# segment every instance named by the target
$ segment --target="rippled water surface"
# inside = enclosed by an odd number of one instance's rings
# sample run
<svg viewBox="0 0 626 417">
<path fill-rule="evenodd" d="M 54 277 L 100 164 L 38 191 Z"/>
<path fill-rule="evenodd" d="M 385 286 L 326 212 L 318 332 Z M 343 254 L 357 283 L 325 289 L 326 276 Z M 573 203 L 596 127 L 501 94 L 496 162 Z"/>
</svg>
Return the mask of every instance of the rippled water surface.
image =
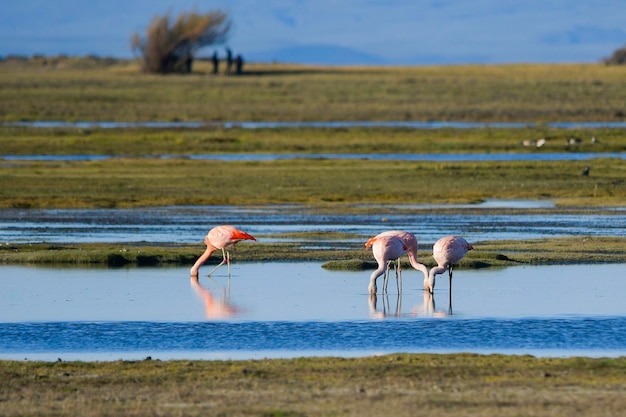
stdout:
<svg viewBox="0 0 626 417">
<path fill-rule="evenodd" d="M 190 280 L 188 268 L 81 269 L 0 266 L 0 358 L 106 360 L 152 358 L 250 358 L 325 355 L 356 356 L 397 352 L 463 352 L 531 354 L 545 356 L 626 356 L 625 264 L 521 267 L 456 271 L 451 301 L 446 277 L 439 278 L 434 296 L 424 295 L 422 279 L 415 270 L 403 271 L 403 292 L 399 297 L 392 278 L 389 294 L 370 297 L 366 290 L 370 271 L 354 272 L 326 271 L 317 263 L 238 263 L 235 250 L 231 278 L 223 267 L 209 280 L 207 267 L 202 268 L 199 281 Z M 201 253 L 203 236 L 212 225 L 230 223 L 241 227 L 263 241 L 310 240 L 310 245 L 362 246 L 364 239 L 389 228 L 415 231 L 422 245 L 431 244 L 442 235 L 461 232 L 469 241 L 565 236 L 621 236 L 626 225 L 626 210 L 558 212 L 550 201 L 492 201 L 477 205 L 443 206 L 359 206 L 353 214 L 328 213 L 296 205 L 249 207 L 169 207 L 137 209 L 61 210 L 0 209 L 0 243 L 57 242 L 104 242 L 197 243 Z M 347 237 L 329 242 L 292 233 L 305 232 L 347 232 Z"/>
<path fill-rule="evenodd" d="M 344 232 L 356 235 L 336 244 L 361 244 L 364 238 L 378 234 L 381 230 L 402 229 L 415 233 L 420 243 L 431 244 L 444 235 L 461 234 L 471 241 L 499 239 L 524 239 L 566 236 L 621 236 L 626 227 L 626 209 L 606 211 L 600 213 L 580 211 L 569 214 L 557 213 L 552 214 L 527 212 L 506 213 L 506 209 L 549 209 L 554 206 L 548 201 L 501 201 L 495 200 L 476 205 L 372 206 L 365 214 L 345 214 L 323 213 L 306 207 L 293 205 L 250 207 L 217 206 L 205 207 L 165 207 L 134 209 L 38 210 L 0 209 L 0 243 L 57 242 L 102 242 L 201 243 L 209 228 L 219 224 L 234 224 L 264 241 L 289 241 L 294 239 L 290 232 Z M 439 208 L 456 208 L 458 212 L 439 211 Z M 311 243 L 320 244 L 319 239 Z M 297 238 L 306 241 L 306 237 Z"/>
<path fill-rule="evenodd" d="M 480 270 L 460 270 L 455 273 L 451 305 L 447 277 L 438 279 L 434 297 L 423 293 L 421 276 L 414 270 L 403 270 L 403 292 L 399 296 L 392 278 L 389 294 L 370 298 L 367 288 L 370 271 L 354 272 L 326 271 L 317 263 L 238 263 L 234 260 L 230 280 L 224 267 L 210 279 L 201 272 L 199 281 L 190 280 L 187 268 L 65 269 L 0 266 L 0 358 L 107 360 L 141 358 L 247 358 L 322 355 L 354 356 L 396 352 L 494 352 L 553 356 L 617 356 L 626 354 L 626 306 L 622 300 L 626 292 L 625 265 L 546 266 Z"/>
</svg>

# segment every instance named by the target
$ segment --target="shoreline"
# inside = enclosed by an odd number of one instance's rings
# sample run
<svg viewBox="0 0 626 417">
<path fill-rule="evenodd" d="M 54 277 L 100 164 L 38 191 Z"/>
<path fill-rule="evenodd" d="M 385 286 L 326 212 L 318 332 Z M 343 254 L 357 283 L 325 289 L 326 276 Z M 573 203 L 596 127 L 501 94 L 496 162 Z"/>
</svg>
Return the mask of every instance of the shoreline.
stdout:
<svg viewBox="0 0 626 417">
<path fill-rule="evenodd" d="M 46 243 L 0 244 L 0 265 L 58 266 L 69 267 L 159 267 L 192 265 L 203 250 L 203 245 L 171 244 L 128 243 Z M 586 236 L 517 240 L 498 240 L 473 242 L 475 249 L 467 254 L 457 267 L 474 269 L 523 265 L 626 263 L 626 237 Z M 323 262 L 322 268 L 341 270 L 361 270 L 376 269 L 376 263 L 361 243 L 349 244 L 346 248 L 310 249 L 308 242 L 268 243 L 258 243 L 238 245 L 235 250 L 237 262 L 314 261 Z M 419 249 L 417 258 L 428 267 L 436 266 L 429 250 Z M 217 264 L 222 258 L 215 254 L 205 265 Z M 405 258 L 402 266 L 411 267 Z"/>
</svg>

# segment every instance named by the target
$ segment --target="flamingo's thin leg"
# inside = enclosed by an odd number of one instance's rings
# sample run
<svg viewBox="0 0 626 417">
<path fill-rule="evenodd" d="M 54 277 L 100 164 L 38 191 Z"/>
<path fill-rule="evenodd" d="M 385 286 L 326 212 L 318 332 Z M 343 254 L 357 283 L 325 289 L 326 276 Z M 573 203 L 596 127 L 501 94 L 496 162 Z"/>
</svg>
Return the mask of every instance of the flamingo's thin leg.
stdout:
<svg viewBox="0 0 626 417">
<path fill-rule="evenodd" d="M 223 248 L 222 251 L 223 253 L 223 257 L 222 262 L 215 267 L 209 272 L 209 276 L 225 263 L 227 262 L 227 258 Z M 229 276 L 230 274 L 230 267 L 229 269 Z M 228 263 L 228 268 L 229 266 L 229 261 Z"/>
<path fill-rule="evenodd" d="M 453 269 L 452 266 L 450 266 L 449 271 L 449 305 L 448 314 L 451 315 L 452 315 L 452 273 Z"/>
<path fill-rule="evenodd" d="M 228 269 L 228 275 L 230 278 L 230 256 L 229 252 L 223 250 L 225 249 L 222 249 L 224 258 L 226 260 Z"/>
</svg>

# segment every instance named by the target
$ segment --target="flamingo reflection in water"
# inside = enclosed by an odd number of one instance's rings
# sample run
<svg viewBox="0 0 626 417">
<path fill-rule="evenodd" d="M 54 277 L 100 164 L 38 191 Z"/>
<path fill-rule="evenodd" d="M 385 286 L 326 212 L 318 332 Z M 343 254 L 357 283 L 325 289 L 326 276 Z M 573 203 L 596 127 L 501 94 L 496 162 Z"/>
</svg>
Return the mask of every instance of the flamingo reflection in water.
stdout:
<svg viewBox="0 0 626 417">
<path fill-rule="evenodd" d="M 392 237 L 402 240 L 403 246 L 403 250 L 402 254 L 387 261 L 387 271 L 389 268 L 389 264 L 395 260 L 396 268 L 396 281 L 398 292 L 402 292 L 402 282 L 400 257 L 406 253 L 408 256 L 411 266 L 415 269 L 422 272 L 426 280 L 428 277 L 428 270 L 425 265 L 417 261 L 417 257 L 418 243 L 416 238 L 412 233 L 400 230 L 389 230 L 381 233 L 369 239 L 365 245 L 367 250 L 371 245 L 375 258 L 378 260 L 374 251 L 374 246 L 378 240 L 378 242 L 387 238 Z M 385 292 L 387 291 L 388 281 L 388 274 L 385 274 L 383 288 Z"/>
<path fill-rule="evenodd" d="M 377 294 L 371 294 L 368 301 L 370 314 L 370 318 L 380 319 L 388 317 L 394 317 L 398 318 L 403 317 L 433 317 L 438 318 L 447 317 L 451 312 L 446 313 L 444 310 L 436 309 L 433 295 L 428 292 L 423 292 L 423 304 L 411 308 L 408 313 L 402 313 L 403 294 L 398 293 L 395 308 L 392 310 L 388 295 L 386 294 L 381 295 L 382 305 L 382 310 L 379 310 L 377 305 L 378 299 Z"/>
<path fill-rule="evenodd" d="M 215 298 L 209 289 L 201 285 L 197 276 L 192 276 L 190 280 L 192 287 L 205 304 L 205 312 L 207 319 L 223 319 L 231 317 L 239 313 L 237 308 L 230 304 L 230 287 L 224 290 L 223 296 L 221 299 Z"/>
<path fill-rule="evenodd" d="M 443 310 L 437 310 L 435 307 L 435 303 L 433 294 L 427 291 L 423 292 L 423 304 L 413 307 L 410 312 L 410 316 L 415 316 L 434 317 L 439 318 L 446 317 L 452 314 L 451 307 L 449 309 L 447 313 Z"/>
<path fill-rule="evenodd" d="M 392 312 L 391 306 L 389 300 L 388 294 L 381 294 L 382 304 L 382 311 L 378 310 L 377 306 L 378 298 L 376 294 L 370 294 L 368 302 L 370 314 L 370 317 L 380 319 L 387 317 L 402 317 L 402 294 L 398 292 L 396 302 L 396 308 Z"/>
<path fill-rule="evenodd" d="M 215 250 L 220 249 L 222 250 L 223 257 L 222 262 L 209 272 L 209 276 L 216 270 L 225 263 L 227 263 L 228 269 L 228 273 L 230 276 L 230 255 L 227 249 L 231 248 L 237 243 L 243 240 L 256 240 L 253 236 L 232 226 L 226 225 L 222 225 L 213 228 L 209 231 L 205 239 L 207 247 L 204 253 L 200 256 L 192 267 L 190 271 L 191 276 L 197 276 L 199 269 Z"/>
</svg>

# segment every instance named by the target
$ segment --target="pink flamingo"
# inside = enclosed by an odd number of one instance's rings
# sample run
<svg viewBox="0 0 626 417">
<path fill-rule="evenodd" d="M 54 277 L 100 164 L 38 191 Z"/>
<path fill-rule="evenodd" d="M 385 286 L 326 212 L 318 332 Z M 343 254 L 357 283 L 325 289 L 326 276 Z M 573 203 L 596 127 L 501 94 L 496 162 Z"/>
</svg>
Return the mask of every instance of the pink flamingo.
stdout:
<svg viewBox="0 0 626 417">
<path fill-rule="evenodd" d="M 222 225 L 213 228 L 208 233 L 205 239 L 205 241 L 207 248 L 204 253 L 200 256 L 190 270 L 192 276 L 197 275 L 200 267 L 210 256 L 215 250 L 220 249 L 222 250 L 223 256 L 222 262 L 215 267 L 208 275 L 210 275 L 221 266 L 227 262 L 229 274 L 230 274 L 230 255 L 226 250 L 242 240 L 256 240 L 253 236 L 232 226 L 226 225 Z"/>
<path fill-rule="evenodd" d="M 378 239 L 384 237 L 397 237 L 403 242 L 406 248 L 405 253 L 408 254 L 409 261 L 413 268 L 423 273 L 425 280 L 428 278 L 429 273 L 427 268 L 424 264 L 417 262 L 417 257 L 418 243 L 416 238 L 412 233 L 400 230 L 391 230 L 380 233 L 376 236 L 369 239 L 365 245 L 367 250 Z M 400 266 L 399 257 L 396 259 L 397 267 L 400 271 Z M 400 279 L 400 284 L 399 291 L 401 291 L 401 276 Z M 385 284 L 385 291 L 387 286 L 387 281 Z"/>
<path fill-rule="evenodd" d="M 369 287 L 368 287 L 370 294 L 376 294 L 377 290 L 376 281 L 379 276 L 384 274 L 384 282 L 386 282 L 390 261 L 397 259 L 403 255 L 406 252 L 407 248 L 401 239 L 394 236 L 385 236 L 376 239 L 372 244 L 372 249 L 374 257 L 378 264 L 378 268 L 371 274 Z"/>
<path fill-rule="evenodd" d="M 435 283 L 435 275 L 444 273 L 447 269 L 449 273 L 450 295 L 451 299 L 451 288 L 453 269 L 454 265 L 458 263 L 465 255 L 468 251 L 473 249 L 473 246 L 467 242 L 464 238 L 457 236 L 447 236 L 440 239 L 433 245 L 433 257 L 439 266 L 431 269 L 427 281 L 425 278 L 424 286 L 427 291 L 433 294 Z"/>
</svg>

